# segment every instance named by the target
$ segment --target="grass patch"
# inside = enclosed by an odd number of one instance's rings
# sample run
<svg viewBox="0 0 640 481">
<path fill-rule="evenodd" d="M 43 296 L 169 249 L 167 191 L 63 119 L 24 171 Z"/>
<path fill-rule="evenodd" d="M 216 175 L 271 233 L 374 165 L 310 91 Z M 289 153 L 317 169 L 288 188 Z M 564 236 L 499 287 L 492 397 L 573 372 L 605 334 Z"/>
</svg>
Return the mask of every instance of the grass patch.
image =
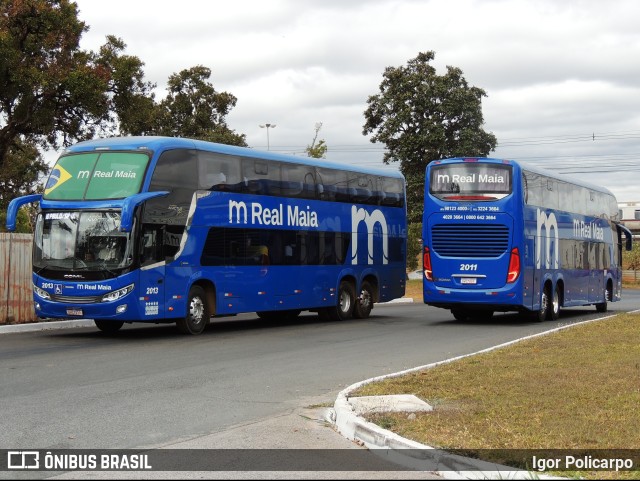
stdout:
<svg viewBox="0 0 640 481">
<path fill-rule="evenodd" d="M 405 414 L 384 414 L 385 427 L 406 438 L 444 449 L 480 450 L 489 449 L 640 449 L 640 314 L 624 314 L 612 318 L 584 324 L 487 353 L 467 358 L 434 368 L 366 385 L 351 395 L 357 396 L 399 394 L 413 394 L 434 406 L 434 412 L 417 414 L 412 420 Z M 637 478 L 640 472 L 597 472 L 580 472 L 581 476 L 597 479 L 622 477 Z M 369 420 L 375 423 L 377 418 L 370 415 Z"/>
<path fill-rule="evenodd" d="M 422 280 L 407 280 L 406 283 L 405 293 L 405 297 L 412 298 L 414 302 L 423 302 L 423 289 Z"/>
</svg>

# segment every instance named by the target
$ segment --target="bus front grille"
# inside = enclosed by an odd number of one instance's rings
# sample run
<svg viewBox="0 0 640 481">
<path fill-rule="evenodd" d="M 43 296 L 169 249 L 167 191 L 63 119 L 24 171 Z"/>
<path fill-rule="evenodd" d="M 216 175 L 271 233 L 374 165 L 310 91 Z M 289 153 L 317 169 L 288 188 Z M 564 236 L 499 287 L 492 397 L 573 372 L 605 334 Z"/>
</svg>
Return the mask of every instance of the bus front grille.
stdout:
<svg viewBox="0 0 640 481">
<path fill-rule="evenodd" d="M 442 257 L 468 257 L 489 258 L 498 257 L 507 251 L 509 244 L 509 228 L 505 225 L 456 224 L 433 225 L 431 232 L 432 246 L 435 253 Z"/>
<path fill-rule="evenodd" d="M 91 296 L 87 297 L 69 296 L 55 295 L 51 295 L 51 299 L 56 302 L 60 302 L 72 304 L 90 304 L 97 303 L 101 302 L 101 296 Z"/>
</svg>

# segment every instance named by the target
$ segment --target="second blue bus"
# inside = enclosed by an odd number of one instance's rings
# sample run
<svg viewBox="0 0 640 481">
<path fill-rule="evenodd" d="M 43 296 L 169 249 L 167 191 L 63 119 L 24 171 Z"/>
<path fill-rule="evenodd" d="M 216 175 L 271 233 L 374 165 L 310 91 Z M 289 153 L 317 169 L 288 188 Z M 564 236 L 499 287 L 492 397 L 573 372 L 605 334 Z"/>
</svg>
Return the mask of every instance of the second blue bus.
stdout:
<svg viewBox="0 0 640 481">
<path fill-rule="evenodd" d="M 606 311 L 607 303 L 620 300 L 622 272 L 621 266 L 623 245 L 631 250 L 631 232 L 619 223 L 619 211 L 615 196 L 606 189 L 516 161 L 486 158 L 455 158 L 431 162 L 426 169 L 425 196 L 423 219 L 423 294 L 425 303 L 450 310 L 456 320 L 491 318 L 495 312 L 519 311 L 537 320 L 558 319 L 560 307 L 595 305 L 598 311 Z"/>
</svg>

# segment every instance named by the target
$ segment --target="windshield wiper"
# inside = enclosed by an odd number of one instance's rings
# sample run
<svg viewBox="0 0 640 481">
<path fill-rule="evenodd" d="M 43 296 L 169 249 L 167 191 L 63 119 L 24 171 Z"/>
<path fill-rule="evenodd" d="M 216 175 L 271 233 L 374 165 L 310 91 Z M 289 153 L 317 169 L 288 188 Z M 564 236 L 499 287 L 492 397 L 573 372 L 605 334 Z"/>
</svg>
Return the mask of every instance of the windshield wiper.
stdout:
<svg viewBox="0 0 640 481">
<path fill-rule="evenodd" d="M 112 270 L 108 267 L 107 266 L 106 261 L 102 260 L 99 266 L 99 267 L 103 269 L 113 276 L 115 276 L 114 277 L 118 275 L 118 272 Z"/>
<path fill-rule="evenodd" d="M 88 268 L 87 264 L 83 260 L 79 258 L 74 256 L 71 256 L 64 259 L 66 261 L 70 260 L 73 261 L 72 269 L 82 269 L 87 270 Z"/>
</svg>

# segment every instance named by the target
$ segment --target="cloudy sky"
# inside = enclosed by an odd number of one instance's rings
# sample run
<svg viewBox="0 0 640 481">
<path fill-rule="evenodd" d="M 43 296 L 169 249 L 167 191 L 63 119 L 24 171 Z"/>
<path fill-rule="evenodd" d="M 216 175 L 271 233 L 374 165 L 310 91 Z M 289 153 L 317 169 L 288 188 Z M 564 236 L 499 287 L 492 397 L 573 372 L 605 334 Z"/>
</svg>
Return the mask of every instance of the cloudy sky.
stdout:
<svg viewBox="0 0 640 481">
<path fill-rule="evenodd" d="M 231 92 L 239 101 L 227 119 L 231 128 L 246 135 L 249 146 L 266 150 L 268 130 L 271 150 L 300 154 L 312 141 L 316 124 L 322 122 L 319 138 L 325 140 L 329 148 L 327 159 L 382 167 L 383 146 L 373 144 L 362 133 L 367 96 L 377 93 L 385 66 L 403 66 L 420 52 L 434 50 L 437 74 L 444 74 L 447 64 L 460 68 L 469 84 L 484 89 L 488 96 L 483 100 L 484 128 L 497 136 L 499 145 L 493 156 L 526 160 L 610 188 L 621 201 L 640 201 L 640 3 L 636 0 L 327 0 L 244 0 L 224 1 L 198 0 L 112 0 L 105 2 L 78 0 L 79 16 L 91 28 L 82 40 L 82 48 L 97 50 L 109 33 L 124 39 L 128 54 L 138 56 L 145 64 L 146 79 L 158 85 L 157 98 L 163 98 L 168 75 L 199 64 L 212 69 L 211 82 L 217 90 Z M 259 128 L 266 123 L 277 125 L 273 129 Z"/>
</svg>

